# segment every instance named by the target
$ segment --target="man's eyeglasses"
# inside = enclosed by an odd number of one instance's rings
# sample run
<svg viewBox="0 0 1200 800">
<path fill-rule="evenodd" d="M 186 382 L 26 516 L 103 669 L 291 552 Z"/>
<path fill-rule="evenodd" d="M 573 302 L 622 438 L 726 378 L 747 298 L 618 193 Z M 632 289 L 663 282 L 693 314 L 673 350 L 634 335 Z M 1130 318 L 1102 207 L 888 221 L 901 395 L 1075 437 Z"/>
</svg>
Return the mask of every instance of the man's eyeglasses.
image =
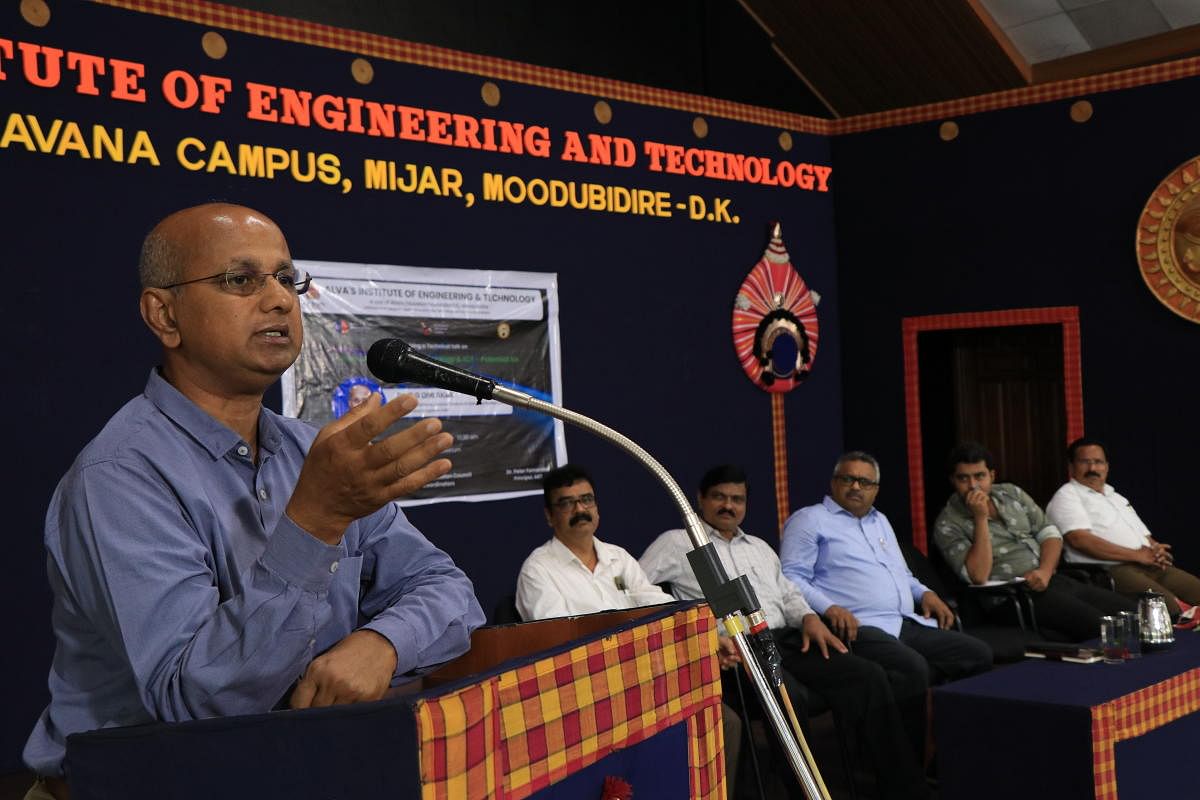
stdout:
<svg viewBox="0 0 1200 800">
<path fill-rule="evenodd" d="M 305 294 L 308 290 L 312 277 L 306 272 L 299 273 L 289 270 L 283 270 L 273 273 L 266 273 L 247 270 L 232 269 L 218 274 L 186 281 L 182 281 L 158 288 L 169 289 L 190 284 L 205 282 L 216 283 L 220 289 L 231 294 L 244 297 L 252 296 L 262 291 L 268 279 L 274 279 L 287 290 L 297 295 Z"/>
<path fill-rule="evenodd" d="M 879 485 L 878 481 L 863 477 L 844 474 L 836 474 L 834 479 L 843 486 L 848 488 L 857 483 L 862 489 L 872 489 Z"/>
<path fill-rule="evenodd" d="M 594 494 L 590 493 L 576 496 L 561 497 L 550 503 L 551 507 L 559 511 L 566 511 L 571 509 L 577 504 L 588 510 L 595 506 L 596 500 Z"/>
</svg>

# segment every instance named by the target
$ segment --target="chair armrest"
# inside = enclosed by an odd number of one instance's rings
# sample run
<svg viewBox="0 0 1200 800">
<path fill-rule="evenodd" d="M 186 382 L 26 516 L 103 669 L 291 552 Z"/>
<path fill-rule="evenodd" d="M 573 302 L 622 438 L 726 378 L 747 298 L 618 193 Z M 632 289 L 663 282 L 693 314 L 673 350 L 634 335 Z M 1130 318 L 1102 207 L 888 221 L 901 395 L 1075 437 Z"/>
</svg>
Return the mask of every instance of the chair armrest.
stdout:
<svg viewBox="0 0 1200 800">
<path fill-rule="evenodd" d="M 941 599 L 953 613 L 954 617 L 954 622 L 953 626 L 956 631 L 963 632 L 963 625 L 959 610 L 959 604 L 956 598 L 947 596 Z"/>
<path fill-rule="evenodd" d="M 1039 633 L 1035 609 L 1032 602 L 1031 591 L 1023 579 L 1017 579 L 1012 581 L 1001 583 L 992 583 L 979 585 L 973 584 L 964 584 L 967 589 L 974 593 L 1002 598 L 1012 603 L 1020 627 L 1027 632 Z"/>
</svg>

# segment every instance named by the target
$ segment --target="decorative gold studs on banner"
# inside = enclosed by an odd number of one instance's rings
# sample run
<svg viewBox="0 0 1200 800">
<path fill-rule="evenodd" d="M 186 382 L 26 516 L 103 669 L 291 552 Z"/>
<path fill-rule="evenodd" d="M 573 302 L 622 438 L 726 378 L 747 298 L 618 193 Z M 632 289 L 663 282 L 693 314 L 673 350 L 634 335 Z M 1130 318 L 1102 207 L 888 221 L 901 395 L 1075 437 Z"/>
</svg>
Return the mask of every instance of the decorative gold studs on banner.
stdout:
<svg viewBox="0 0 1200 800">
<path fill-rule="evenodd" d="M 221 34 L 214 31 L 209 31 L 204 34 L 201 40 L 202 48 L 205 54 L 212 59 L 216 60 L 220 60 L 227 54 L 228 48 L 226 40 Z"/>
<path fill-rule="evenodd" d="M 597 121 L 602 124 L 607 124 L 611 121 L 613 113 L 610 105 L 605 100 L 598 100 L 595 104 L 593 110 L 594 115 Z"/>
<path fill-rule="evenodd" d="M 48 4 L 43 0 L 22 0 L 20 4 L 20 12 L 23 19 L 29 24 L 36 27 L 43 27 L 49 23 L 51 14 Z"/>
<path fill-rule="evenodd" d="M 501 100 L 501 93 L 499 88 L 494 82 L 488 81 L 483 84 L 481 88 L 481 96 L 484 103 L 489 106 L 493 107 L 498 106 Z"/>
<path fill-rule="evenodd" d="M 692 129 L 695 136 L 701 139 L 705 138 L 708 134 L 708 122 L 702 117 L 697 117 L 693 120 Z"/>
<path fill-rule="evenodd" d="M 959 133 L 959 127 L 955 121 L 946 121 L 941 124 L 939 128 L 939 137 L 944 141 L 950 141 L 956 139 Z"/>
<path fill-rule="evenodd" d="M 793 139 L 789 131 L 784 131 L 779 134 L 778 141 L 780 149 L 786 152 L 790 151 L 793 146 Z"/>
<path fill-rule="evenodd" d="M 1082 123 L 1088 121 L 1093 116 L 1094 110 L 1092 105 L 1089 101 L 1081 100 L 1072 104 L 1070 108 L 1070 118 L 1077 123 Z"/>
<path fill-rule="evenodd" d="M 367 60 L 361 57 L 353 60 L 351 66 L 351 74 L 355 81 L 364 85 L 369 84 L 373 81 L 374 75 L 373 65 Z"/>
</svg>

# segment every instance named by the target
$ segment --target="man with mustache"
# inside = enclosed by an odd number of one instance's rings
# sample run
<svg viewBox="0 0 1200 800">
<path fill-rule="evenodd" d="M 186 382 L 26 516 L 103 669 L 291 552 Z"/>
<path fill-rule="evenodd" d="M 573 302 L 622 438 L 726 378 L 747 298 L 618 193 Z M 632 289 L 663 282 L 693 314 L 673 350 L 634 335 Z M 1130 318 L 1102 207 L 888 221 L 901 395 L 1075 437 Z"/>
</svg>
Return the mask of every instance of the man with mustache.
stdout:
<svg viewBox="0 0 1200 800">
<path fill-rule="evenodd" d="M 42 779 L 29 798 L 64 797 L 64 742 L 70 734 L 106 727 L 266 712 L 280 706 L 306 708 L 378 699 L 403 674 L 449 660 L 468 649 L 471 631 L 485 621 L 470 580 L 410 523 L 394 500 L 447 473 L 451 462 L 437 456 L 453 442 L 436 419 L 422 420 L 391 436 L 377 438 L 418 403 L 408 395 L 381 406 L 377 396 L 321 430 L 263 407 L 263 394 L 298 357 L 303 340 L 300 304 L 310 279 L 295 268 L 281 228 L 261 212 L 224 202 L 176 211 L 157 225 L 145 239 L 139 263 L 142 319 L 162 346 L 162 366 L 151 370 L 144 392 L 126 404 L 85 448 L 55 490 L 44 525 L 56 647 L 49 679 L 51 699 L 25 746 L 24 760 Z"/>
<path fill-rule="evenodd" d="M 581 468 L 568 464 L 545 474 L 543 481 L 546 523 L 554 531 L 550 541 L 532 551 L 523 564 L 518 577 L 516 604 L 522 619 L 526 621 L 667 603 L 675 600 L 649 580 L 635 559 L 623 548 L 602 541 L 595 536 L 600 517 L 596 495 L 590 475 Z"/>
<path fill-rule="evenodd" d="M 1197 615 L 1187 611 L 1200 604 L 1200 579 L 1174 566 L 1170 546 L 1155 539 L 1127 499 L 1106 482 L 1109 470 L 1105 447 L 1096 439 L 1080 438 L 1068 445 L 1067 458 L 1071 479 L 1056 492 L 1046 509 L 1048 517 L 1063 533 L 1066 542 L 1065 557 L 1066 561 L 1099 564 L 1107 567 L 1117 591 L 1133 595 L 1149 590 L 1163 594 L 1173 615 L 1184 612 L 1189 620 Z"/>
<path fill-rule="evenodd" d="M 877 459 L 862 451 L 851 451 L 837 458 L 828 494 L 821 503 L 798 510 L 786 521 L 781 543 L 782 572 L 797 585 L 812 606 L 857 655 L 880 664 L 888 675 L 895 697 L 905 715 L 914 744 L 924 747 L 926 698 L 929 685 L 962 678 L 989 670 L 993 653 L 984 642 L 950 629 L 955 616 L 938 595 L 912 576 L 888 518 L 874 506 L 880 485 Z"/>
<path fill-rule="evenodd" d="M 950 484 L 955 490 L 934 523 L 934 540 L 950 568 L 972 584 L 1020 579 L 1027 585 L 1042 635 L 1053 635 L 1072 642 L 1096 638 L 1102 616 L 1136 610 L 1136 603 L 1114 592 L 1055 573 L 1062 550 L 1062 534 L 1027 493 L 1013 484 L 996 483 L 992 455 L 980 443 L 968 442 L 954 447 L 947 460 Z"/>
<path fill-rule="evenodd" d="M 866 757 L 874 769 L 881 798 L 923 798 L 930 794 L 905 733 L 887 677 L 878 664 L 848 653 L 846 646 L 826 627 L 796 586 L 783 575 L 778 557 L 767 541 L 744 532 L 740 526 L 747 512 L 747 475 L 736 465 L 721 465 L 708 470 L 698 483 L 697 508 L 728 576 L 747 575 L 777 643 L 791 697 L 802 714 L 804 693 L 796 683 L 826 699 L 843 731 L 855 733 Z M 647 548 L 640 561 L 651 581 L 671 583 L 673 594 L 681 599 L 700 599 L 703 595 L 686 556 L 693 546 L 685 529 L 665 531 Z M 727 696 L 736 696 L 736 687 L 729 673 L 722 674 Z"/>
<path fill-rule="evenodd" d="M 543 480 L 546 521 L 554 532 L 549 542 L 535 549 L 525 561 L 519 574 L 516 604 L 522 619 L 527 621 L 668 603 L 676 600 L 649 580 L 636 560 L 624 548 L 601 541 L 594 536 L 599 522 L 598 502 L 590 475 L 580 467 L 568 464 L 545 474 Z M 740 718 L 726 705 L 723 709 L 725 756 L 728 784 L 732 788 L 739 755 L 742 726 Z M 719 659 L 723 669 L 738 660 L 731 640 L 721 637 Z"/>
</svg>

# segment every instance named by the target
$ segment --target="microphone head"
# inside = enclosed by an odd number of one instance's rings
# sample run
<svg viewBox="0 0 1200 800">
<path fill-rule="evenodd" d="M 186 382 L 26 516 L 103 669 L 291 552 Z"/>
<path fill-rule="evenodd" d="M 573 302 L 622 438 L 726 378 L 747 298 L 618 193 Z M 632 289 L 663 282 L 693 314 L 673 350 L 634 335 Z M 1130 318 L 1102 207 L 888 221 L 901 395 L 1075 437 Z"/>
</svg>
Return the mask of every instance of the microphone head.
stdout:
<svg viewBox="0 0 1200 800">
<path fill-rule="evenodd" d="M 496 382 L 424 355 L 400 339 L 379 339 L 370 347 L 367 358 L 368 367 L 373 375 L 386 383 L 413 383 L 440 388 L 472 396 L 481 401 L 492 398 Z"/>
<path fill-rule="evenodd" d="M 374 376 L 386 382 L 397 383 L 406 381 L 400 368 L 411 347 L 400 338 L 379 339 L 370 346 L 367 356 L 367 364 L 370 371 Z"/>
</svg>

